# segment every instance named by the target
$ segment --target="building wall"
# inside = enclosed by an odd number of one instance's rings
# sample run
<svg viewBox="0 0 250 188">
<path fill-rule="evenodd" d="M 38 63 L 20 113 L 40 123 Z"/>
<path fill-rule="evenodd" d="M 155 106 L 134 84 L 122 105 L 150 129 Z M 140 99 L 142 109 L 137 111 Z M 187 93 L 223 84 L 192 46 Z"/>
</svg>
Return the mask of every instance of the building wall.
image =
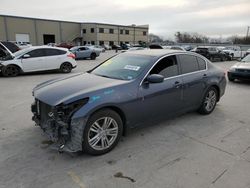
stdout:
<svg viewBox="0 0 250 188">
<path fill-rule="evenodd" d="M 6 37 L 5 27 L 4 18 L 3 16 L 0 16 L 0 41 L 3 40 L 1 41 L 6 41 L 7 40 Z"/>
<path fill-rule="evenodd" d="M 97 24 L 91 23 L 85 23 L 83 24 L 82 25 L 82 29 L 85 29 L 86 33 L 83 33 L 83 41 L 87 43 L 91 43 L 92 40 L 96 43 L 94 44 L 100 44 L 100 40 L 104 42 L 104 44 L 109 44 L 110 41 L 114 42 L 114 44 L 126 43 L 135 44 L 139 42 L 140 41 L 144 42 L 148 42 L 148 27 L 143 28 L 134 26 L 124 26 L 104 24 L 95 23 Z M 91 28 L 95 28 L 95 32 L 93 33 L 90 32 Z M 104 29 L 104 33 L 100 33 L 99 30 L 100 28 Z M 113 29 L 114 33 L 110 33 L 110 29 Z M 125 30 L 129 30 L 129 34 L 126 34 Z M 147 32 L 145 36 L 144 37 L 143 32 Z M 123 30 L 123 34 L 120 33 L 120 30 Z"/>
<path fill-rule="evenodd" d="M 67 42 L 78 41 L 84 41 L 87 43 L 92 43 L 99 44 L 100 40 L 107 44 L 111 41 L 115 44 L 120 44 L 120 42 L 133 44 L 134 43 L 138 43 L 138 41 L 148 42 L 148 27 L 144 26 L 143 27 L 133 26 L 127 26 L 107 24 L 95 23 L 82 23 L 61 21 L 30 18 L 11 16 L 0 15 L 0 40 L 16 41 L 16 34 L 28 34 L 31 45 L 44 45 L 44 34 L 49 35 L 53 35 L 55 38 L 55 43 Z M 99 28 L 104 28 L 104 33 L 99 33 Z M 129 30 L 129 34 L 125 34 L 125 30 Z M 94 33 L 91 33 L 91 28 L 94 28 Z M 146 32 L 146 36 L 142 35 L 144 30 Z M 85 29 L 87 33 L 82 33 L 83 29 Z M 113 29 L 114 33 L 110 33 L 110 29 Z M 120 34 L 120 30 L 123 30 L 123 34 Z M 7 25 L 7 27 L 4 26 Z"/>
</svg>

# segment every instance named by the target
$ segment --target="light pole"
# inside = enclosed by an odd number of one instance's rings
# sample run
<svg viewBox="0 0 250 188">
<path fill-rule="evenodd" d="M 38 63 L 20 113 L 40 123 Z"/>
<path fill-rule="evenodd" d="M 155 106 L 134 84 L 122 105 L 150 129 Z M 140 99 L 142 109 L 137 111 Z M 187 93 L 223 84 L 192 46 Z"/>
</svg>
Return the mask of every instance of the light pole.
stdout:
<svg viewBox="0 0 250 188">
<path fill-rule="evenodd" d="M 247 29 L 246 38 L 248 38 L 250 26 L 247 26 Z"/>
</svg>

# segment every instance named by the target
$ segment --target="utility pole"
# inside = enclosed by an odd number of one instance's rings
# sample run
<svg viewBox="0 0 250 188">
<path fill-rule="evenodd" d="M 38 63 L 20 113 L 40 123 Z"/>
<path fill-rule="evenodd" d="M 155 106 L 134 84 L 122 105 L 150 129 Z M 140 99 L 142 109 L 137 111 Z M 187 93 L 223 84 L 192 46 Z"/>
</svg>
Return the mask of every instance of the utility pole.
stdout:
<svg viewBox="0 0 250 188">
<path fill-rule="evenodd" d="M 247 31 L 246 38 L 248 38 L 249 34 L 249 32 L 250 26 L 247 26 Z"/>
</svg>

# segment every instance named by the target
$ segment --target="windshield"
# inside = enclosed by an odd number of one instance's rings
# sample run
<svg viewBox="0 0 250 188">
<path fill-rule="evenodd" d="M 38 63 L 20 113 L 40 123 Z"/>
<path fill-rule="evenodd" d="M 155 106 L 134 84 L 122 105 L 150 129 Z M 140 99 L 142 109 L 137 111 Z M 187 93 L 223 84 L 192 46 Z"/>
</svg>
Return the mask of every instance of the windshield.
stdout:
<svg viewBox="0 0 250 188">
<path fill-rule="evenodd" d="M 247 55 L 246 57 L 241 60 L 243 62 L 250 63 L 250 55 Z"/>
<path fill-rule="evenodd" d="M 20 50 L 14 53 L 13 52 L 14 57 L 17 57 L 26 53 L 29 51 L 30 51 L 31 48 L 25 48 L 27 49 Z"/>
<path fill-rule="evenodd" d="M 153 58 L 152 56 L 148 56 L 129 54 L 120 54 L 108 60 L 96 68 L 91 72 L 93 74 L 105 77 L 118 79 L 125 80 L 130 80 L 134 79 L 140 75 L 145 69 L 149 64 L 153 62 Z"/>
</svg>

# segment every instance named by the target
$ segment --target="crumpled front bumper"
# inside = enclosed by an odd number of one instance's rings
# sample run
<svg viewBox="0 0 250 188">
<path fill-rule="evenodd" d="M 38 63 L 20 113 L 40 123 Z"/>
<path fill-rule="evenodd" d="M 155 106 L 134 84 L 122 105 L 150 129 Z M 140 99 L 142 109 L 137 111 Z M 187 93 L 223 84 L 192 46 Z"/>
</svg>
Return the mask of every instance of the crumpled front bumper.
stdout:
<svg viewBox="0 0 250 188">
<path fill-rule="evenodd" d="M 36 125 L 40 126 L 41 128 L 47 136 L 53 143 L 50 148 L 57 150 L 61 152 L 73 152 L 82 151 L 83 133 L 84 126 L 86 123 L 86 119 L 83 118 L 73 119 L 68 123 L 66 123 L 56 117 L 56 112 L 52 107 L 50 112 L 49 107 L 49 105 L 47 105 L 37 100 L 31 105 L 31 110 L 33 114 L 32 120 L 36 123 Z M 52 116 L 52 112 L 55 115 Z M 48 107 L 43 107 L 46 106 Z"/>
</svg>

